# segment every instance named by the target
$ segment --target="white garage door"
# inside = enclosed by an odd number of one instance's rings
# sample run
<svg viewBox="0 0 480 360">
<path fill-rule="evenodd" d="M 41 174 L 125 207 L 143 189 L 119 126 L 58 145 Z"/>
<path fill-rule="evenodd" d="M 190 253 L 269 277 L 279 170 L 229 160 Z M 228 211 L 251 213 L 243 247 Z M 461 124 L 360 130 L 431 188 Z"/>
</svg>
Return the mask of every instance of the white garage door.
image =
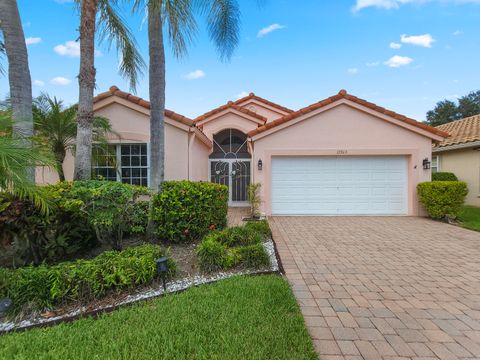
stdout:
<svg viewBox="0 0 480 360">
<path fill-rule="evenodd" d="M 407 158 L 403 156 L 325 157 L 273 157 L 272 162 L 272 214 L 283 215 L 395 215 L 407 214 Z"/>
</svg>

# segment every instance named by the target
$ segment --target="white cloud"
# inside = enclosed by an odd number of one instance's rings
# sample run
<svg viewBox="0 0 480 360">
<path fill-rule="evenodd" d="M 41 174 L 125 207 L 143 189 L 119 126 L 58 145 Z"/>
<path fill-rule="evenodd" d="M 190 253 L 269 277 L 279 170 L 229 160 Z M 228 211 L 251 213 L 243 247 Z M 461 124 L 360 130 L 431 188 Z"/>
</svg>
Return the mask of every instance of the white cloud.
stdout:
<svg viewBox="0 0 480 360">
<path fill-rule="evenodd" d="M 401 36 L 401 41 L 402 43 L 431 48 L 434 41 L 436 40 L 429 34 L 417 35 L 409 36 L 405 34 L 404 34 L 402 35 Z"/>
<path fill-rule="evenodd" d="M 458 4 L 480 4 L 480 0 L 357 0 L 353 8 L 353 12 L 357 12 L 365 8 L 372 7 L 380 8 L 385 9 L 398 9 L 401 5 L 408 4 L 419 5 L 431 2 L 447 3 Z"/>
<path fill-rule="evenodd" d="M 257 35 L 258 38 L 261 38 L 267 35 L 272 32 L 278 30 L 283 29 L 286 27 L 283 25 L 281 25 L 277 23 L 273 24 L 272 24 L 260 30 Z"/>
<path fill-rule="evenodd" d="M 413 62 L 413 59 L 409 57 L 396 55 L 394 56 L 393 56 L 388 60 L 383 63 L 389 67 L 396 68 L 407 65 Z"/>
<path fill-rule="evenodd" d="M 59 76 L 60 77 L 56 77 L 50 80 L 50 83 L 56 85 L 65 86 L 70 84 L 71 82 L 71 80 L 67 78 Z"/>
<path fill-rule="evenodd" d="M 53 50 L 59 55 L 61 56 L 76 57 L 80 57 L 80 43 L 76 41 L 70 40 L 71 41 L 67 41 L 63 44 L 60 44 L 56 46 L 55 46 Z M 95 56 L 101 56 L 103 55 L 101 51 L 97 50 L 95 50 Z"/>
<path fill-rule="evenodd" d="M 41 80 L 35 80 L 34 79 L 33 84 L 38 87 L 43 87 L 45 84 L 45 82 Z"/>
<path fill-rule="evenodd" d="M 393 49 L 400 49 L 402 46 L 402 44 L 393 42 L 392 41 L 389 45 L 390 48 Z"/>
<path fill-rule="evenodd" d="M 235 98 L 240 99 L 249 95 L 249 93 L 245 91 L 242 91 L 235 96 L 237 97 Z"/>
<path fill-rule="evenodd" d="M 351 68 L 347 69 L 347 72 L 350 74 L 354 75 L 358 74 L 359 70 L 358 68 Z"/>
<path fill-rule="evenodd" d="M 25 39 L 25 42 L 27 46 L 29 45 L 41 43 L 40 42 L 43 40 L 39 37 L 29 37 Z"/>
<path fill-rule="evenodd" d="M 454 36 L 458 36 L 463 34 L 463 31 L 459 30 L 457 30 L 452 33 Z"/>
<path fill-rule="evenodd" d="M 195 70 L 183 76 L 186 79 L 190 80 L 194 80 L 202 78 L 206 76 L 206 74 L 204 71 L 200 70 Z"/>
<path fill-rule="evenodd" d="M 374 61 L 376 62 L 372 62 L 366 63 L 367 68 L 368 67 L 375 67 L 381 64 L 380 63 L 379 61 L 378 61 Z"/>
</svg>

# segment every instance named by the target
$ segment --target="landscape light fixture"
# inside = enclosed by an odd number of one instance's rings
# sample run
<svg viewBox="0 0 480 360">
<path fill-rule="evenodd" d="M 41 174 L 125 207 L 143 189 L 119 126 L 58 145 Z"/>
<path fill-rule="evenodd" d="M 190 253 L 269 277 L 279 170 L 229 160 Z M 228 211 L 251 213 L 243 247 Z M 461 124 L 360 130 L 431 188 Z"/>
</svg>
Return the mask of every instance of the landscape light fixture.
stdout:
<svg viewBox="0 0 480 360">
<path fill-rule="evenodd" d="M 0 300 L 0 315 L 2 315 L 8 311 L 12 306 L 13 305 L 13 301 L 9 298 L 4 298 Z"/>
<path fill-rule="evenodd" d="M 164 292 L 166 292 L 166 275 L 168 270 L 167 263 L 167 257 L 162 257 L 156 260 L 157 269 L 157 273 L 162 279 L 163 284 Z"/>
</svg>

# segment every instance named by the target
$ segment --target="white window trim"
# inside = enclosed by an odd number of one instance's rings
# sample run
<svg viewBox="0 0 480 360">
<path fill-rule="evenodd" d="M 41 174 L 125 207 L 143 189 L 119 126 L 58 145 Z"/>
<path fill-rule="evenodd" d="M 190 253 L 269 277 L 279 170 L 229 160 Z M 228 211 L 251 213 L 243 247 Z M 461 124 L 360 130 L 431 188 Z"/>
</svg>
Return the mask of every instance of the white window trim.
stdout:
<svg viewBox="0 0 480 360">
<path fill-rule="evenodd" d="M 150 144 L 148 141 L 147 143 L 141 142 L 129 142 L 127 143 L 108 143 L 109 146 L 115 146 L 115 153 L 117 166 L 116 177 L 116 181 L 118 182 L 122 182 L 122 175 L 121 170 L 122 172 L 121 153 L 121 146 L 124 145 L 141 145 L 145 144 L 146 145 L 147 157 L 147 187 L 151 186 L 150 185 Z M 140 168 L 145 168 L 144 166 L 140 166 Z"/>
<path fill-rule="evenodd" d="M 431 167 L 432 173 L 434 168 L 433 163 L 433 159 L 436 159 L 436 172 L 440 172 L 441 170 L 440 156 L 438 155 L 433 155 L 432 158 L 432 165 Z"/>
</svg>

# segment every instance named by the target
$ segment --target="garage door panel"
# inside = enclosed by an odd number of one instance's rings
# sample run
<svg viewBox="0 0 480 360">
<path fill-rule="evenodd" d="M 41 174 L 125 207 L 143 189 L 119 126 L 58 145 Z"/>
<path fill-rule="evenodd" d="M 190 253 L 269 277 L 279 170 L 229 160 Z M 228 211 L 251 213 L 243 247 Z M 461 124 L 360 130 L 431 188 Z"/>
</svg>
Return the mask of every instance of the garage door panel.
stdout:
<svg viewBox="0 0 480 360">
<path fill-rule="evenodd" d="M 272 158 L 272 214 L 341 215 L 390 215 L 407 213 L 407 158 L 400 156 L 373 156 L 369 157 L 304 157 Z"/>
</svg>

